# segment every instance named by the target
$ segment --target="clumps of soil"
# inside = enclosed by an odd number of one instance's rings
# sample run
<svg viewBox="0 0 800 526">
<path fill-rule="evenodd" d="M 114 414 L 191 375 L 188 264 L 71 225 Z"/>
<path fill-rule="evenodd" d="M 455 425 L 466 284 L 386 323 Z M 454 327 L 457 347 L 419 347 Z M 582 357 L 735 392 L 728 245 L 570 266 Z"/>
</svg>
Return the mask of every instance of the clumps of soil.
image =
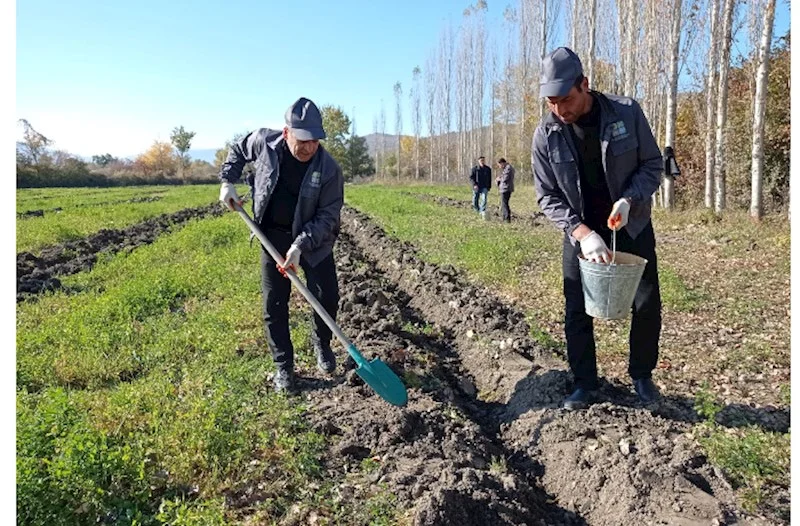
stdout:
<svg viewBox="0 0 800 526">
<path fill-rule="evenodd" d="M 357 506 L 383 491 L 393 496 L 414 524 L 701 524 L 772 523 L 749 515 L 737 507 L 732 489 L 720 472 L 703 456 L 690 431 L 695 416 L 682 400 L 665 399 L 661 408 L 642 408 L 633 395 L 620 385 L 604 384 L 599 403 L 585 411 L 567 412 L 558 407 L 570 384 L 565 362 L 530 339 L 524 315 L 481 286 L 470 283 L 452 267 L 432 265 L 419 259 L 413 246 L 390 238 L 367 216 L 347 207 L 342 212 L 343 232 L 336 249 L 342 298 L 339 322 L 366 356 L 383 358 L 404 380 L 410 392 L 408 407 L 398 409 L 382 401 L 352 373 L 327 383 L 310 374 L 303 387 L 310 406 L 308 417 L 333 444 L 325 463 L 333 479 L 342 481 L 336 491 L 340 501 Z"/>
</svg>

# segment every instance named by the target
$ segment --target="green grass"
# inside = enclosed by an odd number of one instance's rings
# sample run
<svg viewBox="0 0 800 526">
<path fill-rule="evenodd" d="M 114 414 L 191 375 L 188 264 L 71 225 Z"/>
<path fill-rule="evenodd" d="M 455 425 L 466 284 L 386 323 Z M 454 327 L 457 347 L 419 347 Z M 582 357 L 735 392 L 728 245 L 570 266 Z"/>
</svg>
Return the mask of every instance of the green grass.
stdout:
<svg viewBox="0 0 800 526">
<path fill-rule="evenodd" d="M 19 304 L 17 314 L 17 504 L 19 524 L 60 524 L 93 523 L 97 517 L 116 517 L 117 524 L 224 524 L 237 522 L 235 515 L 223 505 L 222 494 L 256 481 L 265 483 L 266 498 L 260 512 L 271 521 L 281 518 L 309 483 L 322 477 L 320 461 L 326 441 L 307 427 L 298 401 L 273 394 L 267 377 L 273 366 L 263 345 L 258 250 L 250 248 L 238 218 L 231 215 L 192 224 L 145 247 L 98 264 L 92 272 L 73 275 L 64 281 L 84 291 L 74 295 L 59 293 L 43 296 L 36 302 Z M 296 330 L 306 321 L 305 313 L 291 312 Z M 309 354 L 306 342 L 298 344 L 298 355 Z"/>
<path fill-rule="evenodd" d="M 21 189 L 17 191 L 17 212 L 20 213 L 32 210 L 43 210 L 47 211 L 57 208 L 67 209 L 73 207 L 96 206 L 107 202 L 152 197 L 162 197 L 171 191 L 181 191 L 179 186 L 152 185 L 154 186 L 135 186 L 100 188 L 45 188 Z"/>
<path fill-rule="evenodd" d="M 46 212 L 44 216 L 17 220 L 17 235 L 16 248 L 17 252 L 27 251 L 36 253 L 44 247 L 86 237 L 102 229 L 120 229 L 161 214 L 174 212 L 186 208 L 212 204 L 218 197 L 218 187 L 214 185 L 195 185 L 186 187 L 127 187 L 123 193 L 116 189 L 64 189 L 63 196 L 51 191 L 46 193 L 46 204 L 39 206 L 42 202 L 41 197 L 28 196 L 25 191 L 18 192 L 17 212 L 32 208 L 45 208 L 64 207 L 62 212 Z M 155 202 L 103 204 L 131 197 L 141 196 L 141 191 L 148 195 L 159 195 L 163 198 Z M 95 203 L 97 206 L 74 206 L 83 203 Z M 81 190 L 87 190 L 88 195 L 81 194 Z M 153 193 L 160 188 L 159 193 Z"/>
<path fill-rule="evenodd" d="M 743 429 L 730 430 L 723 428 L 716 423 L 715 418 L 722 407 L 714 398 L 706 382 L 696 395 L 695 407 L 699 415 L 705 419 L 703 424 L 698 427 L 697 434 L 701 445 L 712 462 L 723 470 L 736 488 L 743 507 L 750 512 L 755 512 L 764 499 L 766 486 L 771 485 L 778 485 L 789 488 L 791 433 L 782 434 L 765 431 L 755 426 L 749 426 Z"/>
<path fill-rule="evenodd" d="M 707 295 L 701 291 L 689 288 L 685 282 L 671 267 L 661 264 L 659 269 L 659 283 L 662 302 L 677 311 L 684 311 L 691 312 L 701 307 L 708 299 Z"/>
</svg>

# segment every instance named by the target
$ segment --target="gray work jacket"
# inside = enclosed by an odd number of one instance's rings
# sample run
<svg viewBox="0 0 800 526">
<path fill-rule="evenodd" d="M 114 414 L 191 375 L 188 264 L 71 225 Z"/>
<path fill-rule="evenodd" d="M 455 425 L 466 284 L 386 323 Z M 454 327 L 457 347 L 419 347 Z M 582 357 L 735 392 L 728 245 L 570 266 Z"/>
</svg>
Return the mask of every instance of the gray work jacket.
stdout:
<svg viewBox="0 0 800 526">
<path fill-rule="evenodd" d="M 341 220 L 340 215 L 343 204 L 344 180 L 340 166 L 320 144 L 309 166 L 301 185 L 292 225 L 293 243 L 301 249 L 303 258 L 313 267 L 330 254 L 340 231 Z M 282 131 L 262 128 L 248 134 L 231 146 L 226 161 L 222 166 L 219 179 L 235 184 L 240 178 L 246 162 L 253 162 L 255 166 L 255 175 L 249 182 L 253 198 L 253 215 L 256 223 L 260 224 L 280 174 L 277 149 L 283 141 Z"/>
<path fill-rule="evenodd" d="M 630 98 L 593 92 L 596 96 L 595 102 L 600 104 L 600 129 L 602 162 L 611 199 L 615 202 L 622 197 L 631 198 L 631 205 L 628 223 L 625 228 L 632 238 L 636 237 L 650 221 L 652 195 L 658 188 L 663 161 L 650 127 L 638 103 Z M 578 157 L 569 129 L 550 111 L 534 132 L 532 148 L 532 160 L 535 188 L 539 205 L 544 213 L 556 226 L 567 234 L 572 244 L 577 242 L 571 234 L 577 226 L 583 222 L 584 206 L 577 161 Z"/>
</svg>

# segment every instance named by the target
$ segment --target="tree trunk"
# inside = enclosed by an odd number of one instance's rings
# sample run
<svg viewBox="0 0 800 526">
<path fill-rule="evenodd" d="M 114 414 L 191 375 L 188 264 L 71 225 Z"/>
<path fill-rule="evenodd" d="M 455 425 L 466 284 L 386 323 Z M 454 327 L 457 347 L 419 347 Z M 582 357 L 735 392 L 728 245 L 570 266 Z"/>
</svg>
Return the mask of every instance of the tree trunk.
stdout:
<svg viewBox="0 0 800 526">
<path fill-rule="evenodd" d="M 714 179 L 716 146 L 715 141 L 716 100 L 717 96 L 719 44 L 717 38 L 719 31 L 719 0 L 711 0 L 711 14 L 709 38 L 708 65 L 708 72 L 706 88 L 706 124 L 705 143 L 706 157 L 705 180 L 705 208 L 713 208 L 715 188 Z"/>
<path fill-rule="evenodd" d="M 589 35 L 588 66 L 588 75 L 590 87 L 597 89 L 597 84 L 594 77 L 595 54 L 596 40 L 596 22 L 597 0 L 590 0 Z"/>
<path fill-rule="evenodd" d="M 579 4 L 581 0 L 573 0 L 572 22 L 571 33 L 571 48 L 574 52 L 578 53 L 577 46 L 578 22 L 579 8 Z"/>
<path fill-rule="evenodd" d="M 636 65 L 635 54 L 638 37 L 638 27 L 636 23 L 637 4 L 636 0 L 629 0 L 626 15 L 626 52 L 627 56 L 626 61 L 625 90 L 624 94 L 629 97 L 636 97 Z"/>
<path fill-rule="evenodd" d="M 401 107 L 402 90 L 401 83 L 397 82 L 394 86 L 394 92 L 396 100 L 396 111 L 395 116 L 396 118 L 395 127 L 397 138 L 397 147 L 396 152 L 397 156 L 396 160 L 397 166 L 397 179 L 400 179 L 401 175 L 401 150 L 402 128 L 402 105 Z"/>
<path fill-rule="evenodd" d="M 547 0 L 542 0 L 542 4 L 540 40 L 540 63 L 543 61 L 547 52 Z M 546 114 L 547 108 L 542 100 L 539 104 L 540 108 L 540 118 L 544 118 Z"/>
<path fill-rule="evenodd" d="M 754 107 L 752 150 L 751 197 L 750 215 L 760 221 L 763 212 L 762 201 L 762 176 L 764 160 L 764 152 L 763 145 L 765 121 L 770 52 L 776 0 L 768 0 L 764 16 L 764 21 L 761 40 L 756 81 L 756 89 Z"/>
<path fill-rule="evenodd" d="M 669 72 L 669 86 L 667 102 L 666 129 L 665 145 L 674 148 L 675 130 L 677 103 L 678 65 L 680 43 L 681 17 L 682 0 L 673 0 L 670 67 Z M 664 207 L 672 210 L 674 203 L 673 175 L 669 173 L 665 173 L 663 182 L 664 188 Z"/>
<path fill-rule="evenodd" d="M 726 208 L 726 170 L 724 154 L 726 124 L 727 116 L 728 74 L 730 66 L 730 54 L 732 30 L 732 19 L 736 0 L 725 0 L 724 16 L 722 34 L 722 49 L 720 59 L 720 72 L 717 105 L 716 151 L 715 156 L 715 183 L 716 187 L 715 202 L 715 211 L 719 213 Z"/>
</svg>

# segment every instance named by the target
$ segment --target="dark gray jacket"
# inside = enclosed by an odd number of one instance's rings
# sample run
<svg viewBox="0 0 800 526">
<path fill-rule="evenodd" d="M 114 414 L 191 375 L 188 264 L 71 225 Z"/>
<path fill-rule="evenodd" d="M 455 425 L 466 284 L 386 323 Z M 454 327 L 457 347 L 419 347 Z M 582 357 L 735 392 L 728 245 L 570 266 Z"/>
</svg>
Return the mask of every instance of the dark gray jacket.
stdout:
<svg viewBox="0 0 800 526">
<path fill-rule="evenodd" d="M 514 190 L 514 183 L 515 171 L 513 167 L 510 163 L 507 163 L 500 174 L 497 179 L 498 189 L 500 193 L 512 193 Z"/>
<path fill-rule="evenodd" d="M 343 203 L 343 192 L 344 180 L 340 166 L 320 144 L 309 166 L 301 186 L 292 226 L 293 243 L 301 249 L 303 258 L 313 267 L 330 254 L 340 231 L 340 214 Z M 255 223 L 260 224 L 280 174 L 277 149 L 283 141 L 282 131 L 262 128 L 248 134 L 232 145 L 219 175 L 220 180 L 235 183 L 241 178 L 242 170 L 247 162 L 254 162 L 255 174 L 249 182 L 253 198 L 253 212 Z"/>
<path fill-rule="evenodd" d="M 600 105 L 601 156 L 610 195 L 613 203 L 624 196 L 632 200 L 628 223 L 625 228 L 632 238 L 636 237 L 650 221 L 651 211 L 651 197 L 658 187 L 663 162 L 660 151 L 647 121 L 638 103 L 630 98 L 594 92 Z M 566 233 L 573 245 L 577 242 L 571 234 L 582 221 L 584 209 L 577 162 L 578 156 L 569 131 L 559 119 L 549 112 L 534 132 L 532 148 L 532 165 L 534 169 L 534 182 L 539 204 L 543 212 L 555 225 Z"/>
</svg>

